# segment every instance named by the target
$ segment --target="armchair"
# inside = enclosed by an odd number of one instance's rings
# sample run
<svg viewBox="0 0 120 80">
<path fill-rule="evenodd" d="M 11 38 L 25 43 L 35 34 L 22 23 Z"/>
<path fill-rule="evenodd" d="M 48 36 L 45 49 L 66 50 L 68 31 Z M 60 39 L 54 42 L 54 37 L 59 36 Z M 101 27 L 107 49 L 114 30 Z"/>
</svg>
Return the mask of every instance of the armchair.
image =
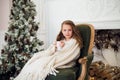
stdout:
<svg viewBox="0 0 120 80">
<path fill-rule="evenodd" d="M 78 30 L 79 30 L 83 40 L 83 48 L 81 49 L 80 54 L 81 54 L 78 60 L 77 62 L 76 60 L 77 65 L 74 67 L 61 69 L 57 69 L 59 72 L 56 76 L 52 75 L 47 76 L 46 80 L 88 80 L 89 76 L 88 74 L 89 70 L 89 67 L 93 59 L 92 46 L 93 48 L 94 38 L 94 27 L 92 25 L 88 24 L 79 24 L 77 25 L 76 25 Z M 88 60 L 84 63 L 81 61 L 85 60 L 87 59 Z"/>
</svg>

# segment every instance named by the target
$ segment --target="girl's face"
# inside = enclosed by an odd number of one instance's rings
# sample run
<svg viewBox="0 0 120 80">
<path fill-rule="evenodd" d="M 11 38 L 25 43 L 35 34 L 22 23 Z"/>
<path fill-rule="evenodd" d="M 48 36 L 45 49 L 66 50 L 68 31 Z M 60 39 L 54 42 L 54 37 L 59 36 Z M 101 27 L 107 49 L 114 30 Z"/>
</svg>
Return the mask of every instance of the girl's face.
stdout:
<svg viewBox="0 0 120 80">
<path fill-rule="evenodd" d="M 62 29 L 63 36 L 64 36 L 66 40 L 68 40 L 72 37 L 73 33 L 73 31 L 71 25 L 63 24 Z"/>
</svg>

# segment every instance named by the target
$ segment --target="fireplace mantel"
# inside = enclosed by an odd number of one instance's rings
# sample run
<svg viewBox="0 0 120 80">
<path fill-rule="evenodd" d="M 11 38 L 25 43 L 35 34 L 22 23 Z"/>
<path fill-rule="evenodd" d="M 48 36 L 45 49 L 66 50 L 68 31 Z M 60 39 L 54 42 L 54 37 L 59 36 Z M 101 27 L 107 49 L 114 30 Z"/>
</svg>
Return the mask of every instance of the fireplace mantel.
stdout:
<svg viewBox="0 0 120 80">
<path fill-rule="evenodd" d="M 97 20 L 95 21 L 77 21 L 76 24 L 88 23 L 93 25 L 95 29 L 99 30 L 100 29 L 120 29 L 120 20 L 103 20 L 99 21 L 101 20 Z"/>
</svg>

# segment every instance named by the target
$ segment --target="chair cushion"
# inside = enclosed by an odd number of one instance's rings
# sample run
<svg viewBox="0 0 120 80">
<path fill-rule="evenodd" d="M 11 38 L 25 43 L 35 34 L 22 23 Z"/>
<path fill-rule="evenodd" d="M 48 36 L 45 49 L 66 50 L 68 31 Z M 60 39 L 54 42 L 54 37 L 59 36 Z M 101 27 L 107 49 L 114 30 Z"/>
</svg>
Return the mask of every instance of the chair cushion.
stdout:
<svg viewBox="0 0 120 80">
<path fill-rule="evenodd" d="M 51 75 L 50 75 L 45 79 L 48 80 L 76 80 L 76 75 L 78 68 L 76 67 L 74 67 L 72 68 L 59 69 L 56 69 L 60 72 L 56 74 L 58 75 L 57 76 Z"/>
</svg>

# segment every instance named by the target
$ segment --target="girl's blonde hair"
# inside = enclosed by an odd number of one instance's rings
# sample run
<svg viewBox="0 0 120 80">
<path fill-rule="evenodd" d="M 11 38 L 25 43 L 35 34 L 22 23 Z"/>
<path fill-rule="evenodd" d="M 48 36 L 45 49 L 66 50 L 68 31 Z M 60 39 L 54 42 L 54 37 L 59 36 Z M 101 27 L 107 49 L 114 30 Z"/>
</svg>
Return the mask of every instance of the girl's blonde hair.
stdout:
<svg viewBox="0 0 120 80">
<path fill-rule="evenodd" d="M 80 47 L 83 47 L 83 42 L 81 36 L 79 32 L 76 28 L 75 24 L 70 20 L 65 20 L 61 25 L 61 29 L 56 39 L 58 41 L 63 40 L 65 38 L 62 32 L 62 28 L 64 24 L 69 25 L 72 27 L 72 31 L 73 33 L 72 38 L 76 39 L 78 44 L 79 44 Z"/>
</svg>

